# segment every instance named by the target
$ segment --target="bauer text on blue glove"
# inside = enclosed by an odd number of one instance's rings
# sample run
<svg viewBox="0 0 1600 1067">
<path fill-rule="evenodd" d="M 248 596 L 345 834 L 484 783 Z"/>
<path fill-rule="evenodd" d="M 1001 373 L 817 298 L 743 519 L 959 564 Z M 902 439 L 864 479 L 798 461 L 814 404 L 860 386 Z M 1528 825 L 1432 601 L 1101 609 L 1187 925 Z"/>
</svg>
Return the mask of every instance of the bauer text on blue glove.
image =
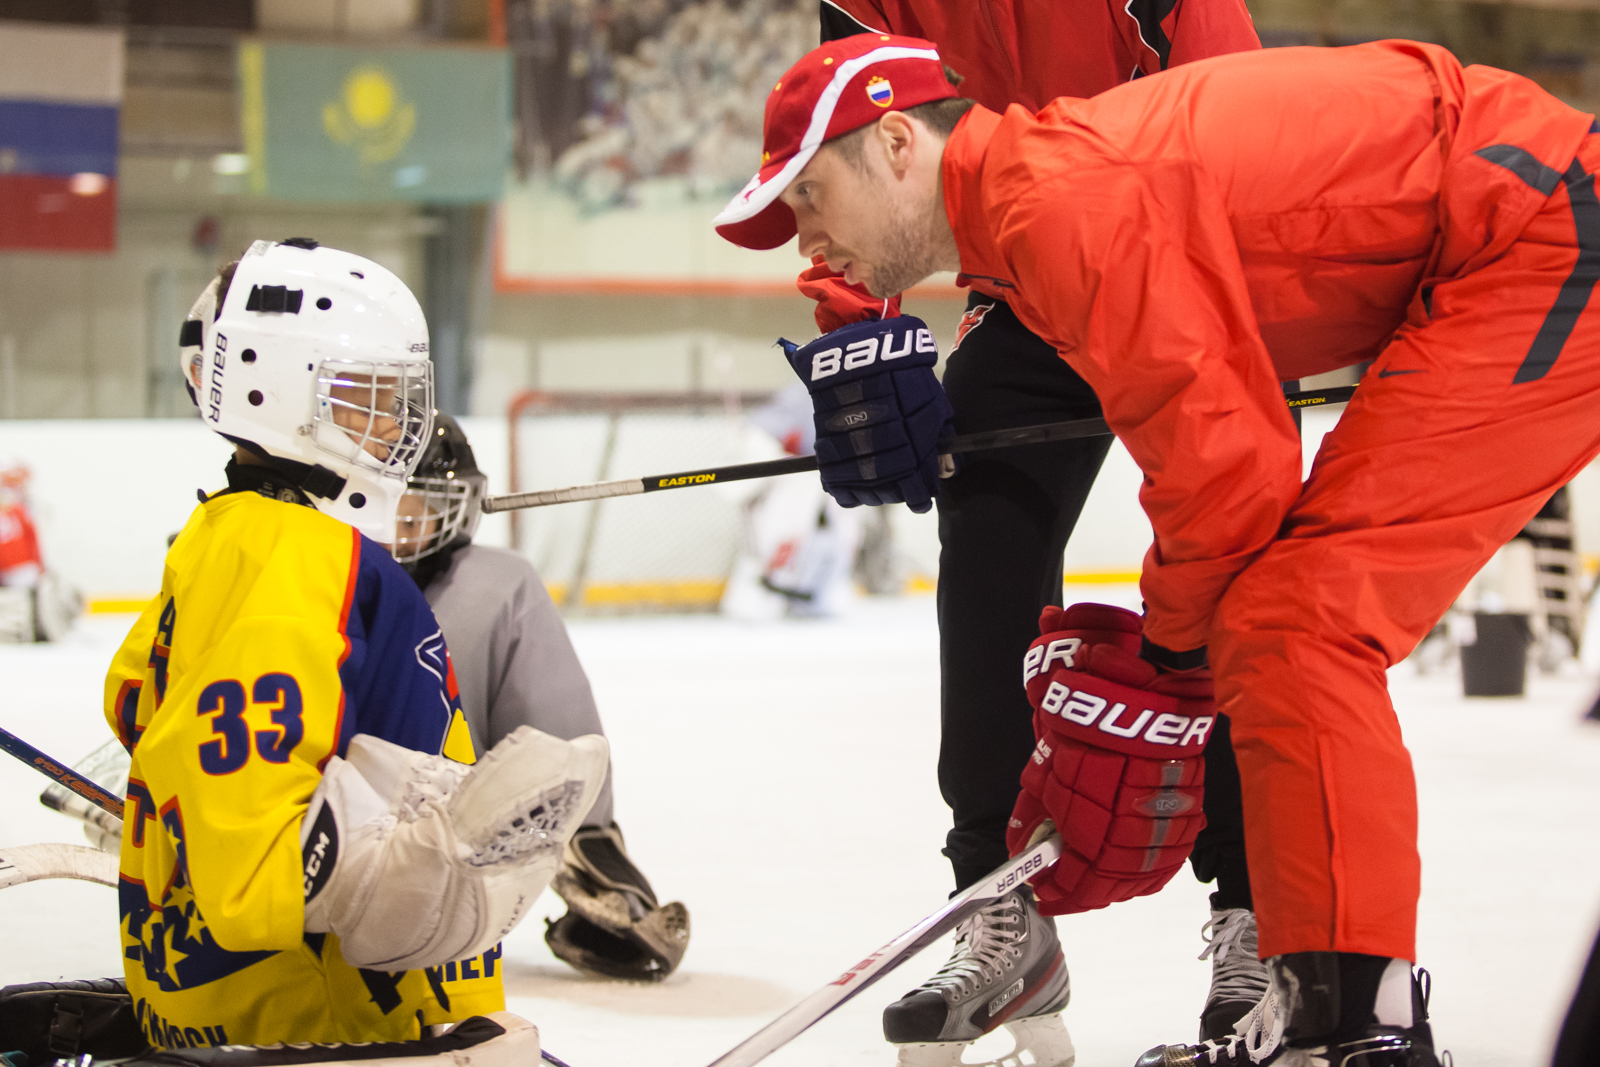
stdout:
<svg viewBox="0 0 1600 1067">
<path fill-rule="evenodd" d="M 953 411 L 933 370 L 938 356 L 932 333 L 920 319 L 904 316 L 856 323 L 837 329 L 802 347 L 780 340 L 793 369 L 810 390 L 816 429 L 816 452 L 824 488 L 844 507 L 905 502 L 916 513 L 929 511 L 939 483 L 939 445 L 954 435 Z"/>
</svg>

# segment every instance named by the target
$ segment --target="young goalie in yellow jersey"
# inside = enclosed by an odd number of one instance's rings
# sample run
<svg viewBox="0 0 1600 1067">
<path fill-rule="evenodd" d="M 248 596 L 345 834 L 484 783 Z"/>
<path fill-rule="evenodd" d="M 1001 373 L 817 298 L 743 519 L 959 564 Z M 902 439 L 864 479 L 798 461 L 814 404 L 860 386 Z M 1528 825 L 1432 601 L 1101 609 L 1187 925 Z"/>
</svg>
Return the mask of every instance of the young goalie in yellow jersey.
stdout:
<svg viewBox="0 0 1600 1067">
<path fill-rule="evenodd" d="M 169 551 L 160 595 L 131 631 L 107 679 L 107 717 L 132 758 L 120 855 L 120 915 L 128 989 L 147 1039 L 159 1046 L 412 1040 L 431 1026 L 503 1009 L 498 943 L 544 889 L 605 778 L 607 749 L 597 736 L 562 741 L 523 727 L 475 762 L 444 640 L 421 592 L 378 542 L 392 541 L 395 508 L 431 423 L 431 383 L 424 318 L 411 292 L 386 269 L 357 256 L 296 240 L 257 243 L 201 295 L 181 335 L 184 369 L 203 422 L 238 446 L 226 489 L 203 499 Z"/>
</svg>

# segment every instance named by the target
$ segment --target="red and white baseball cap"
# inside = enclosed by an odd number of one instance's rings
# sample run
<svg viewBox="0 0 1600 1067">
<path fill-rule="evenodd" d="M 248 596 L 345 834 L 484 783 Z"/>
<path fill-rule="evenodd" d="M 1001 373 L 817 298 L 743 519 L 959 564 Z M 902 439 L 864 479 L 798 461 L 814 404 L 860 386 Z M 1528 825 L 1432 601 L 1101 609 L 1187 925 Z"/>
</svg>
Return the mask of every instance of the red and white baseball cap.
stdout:
<svg viewBox="0 0 1600 1067">
<path fill-rule="evenodd" d="M 873 122 L 886 111 L 899 110 L 958 95 L 946 78 L 942 61 L 932 42 L 912 37 L 872 33 L 859 34 L 820 45 L 790 68 L 769 94 L 765 110 L 762 168 L 713 220 L 719 234 L 734 244 L 757 250 L 776 248 L 796 234 L 793 211 L 778 196 L 807 165 L 823 142 Z"/>
</svg>

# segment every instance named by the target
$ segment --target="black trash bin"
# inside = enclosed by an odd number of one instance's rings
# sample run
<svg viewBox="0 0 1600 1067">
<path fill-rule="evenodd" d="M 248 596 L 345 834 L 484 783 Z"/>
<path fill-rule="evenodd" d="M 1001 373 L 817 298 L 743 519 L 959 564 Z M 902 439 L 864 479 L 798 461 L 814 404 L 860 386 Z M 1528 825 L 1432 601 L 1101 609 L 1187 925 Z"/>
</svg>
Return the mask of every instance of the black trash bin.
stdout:
<svg viewBox="0 0 1600 1067">
<path fill-rule="evenodd" d="M 1476 642 L 1460 646 L 1464 695 L 1470 697 L 1522 696 L 1525 691 L 1527 660 L 1527 652 L 1531 639 L 1531 628 L 1527 614 L 1479 613 L 1474 614 Z"/>
</svg>

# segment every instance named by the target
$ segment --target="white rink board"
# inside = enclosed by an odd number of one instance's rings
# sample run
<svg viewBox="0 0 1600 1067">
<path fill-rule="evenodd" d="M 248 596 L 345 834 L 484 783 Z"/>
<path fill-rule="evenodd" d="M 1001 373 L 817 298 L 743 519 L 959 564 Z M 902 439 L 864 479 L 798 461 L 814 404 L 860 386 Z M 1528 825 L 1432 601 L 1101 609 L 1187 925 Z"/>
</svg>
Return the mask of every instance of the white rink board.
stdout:
<svg viewBox="0 0 1600 1067">
<path fill-rule="evenodd" d="M 505 945 L 510 1007 L 538 1023 L 547 1049 L 575 1067 L 702 1067 L 780 1011 L 943 903 L 952 884 L 939 850 L 949 819 L 934 781 L 938 716 L 937 646 L 930 597 L 868 602 L 849 620 L 743 625 L 710 616 L 580 620 L 571 626 L 613 744 L 618 815 L 634 855 L 664 899 L 682 899 L 692 911 L 694 938 L 681 971 L 659 987 L 584 980 L 548 954 L 539 935 L 562 905 L 549 893 Z M 1415 678 L 1404 664 L 1390 678 L 1419 778 L 1424 881 L 1419 948 L 1434 977 L 1434 1030 L 1464 1067 L 1529 1067 L 1548 1062 L 1550 1038 L 1600 918 L 1600 851 L 1590 847 L 1600 796 L 1600 729 L 1576 721 L 1595 681 L 1533 677 L 1529 699 L 1463 701 L 1454 676 Z M 1191 1038 L 1210 967 L 1196 960 L 1208 890 L 1182 871 L 1161 894 L 1058 922 L 1075 988 L 1066 1016 L 1084 1067 L 1126 1067 L 1154 1043 Z M 0 724 L 62 757 L 76 759 L 108 735 L 97 711 L 102 671 L 130 618 L 90 618 L 62 646 L 0 646 L 0 674 L 8 683 Z M 118 973 L 115 893 L 102 886 L 57 883 L 4 890 L 0 943 L 0 983 Z M 932 973 L 948 950 L 942 944 L 890 976 L 768 1061 L 776 1067 L 889 1067 L 894 1058 L 878 1031 L 881 1007 Z M 0 844 L 79 840 L 75 826 L 36 802 L 44 778 L 0 756 Z M 1101 588 L 1102 598 L 1127 603 L 1136 591 Z"/>
<path fill-rule="evenodd" d="M 168 535 L 180 529 L 195 505 L 197 489 L 220 489 L 230 446 L 195 420 L 0 420 L 0 467 L 19 460 L 33 469 L 33 507 L 47 563 L 92 598 L 143 596 L 157 591 Z M 726 576 L 699 572 L 733 556 L 740 502 L 760 484 L 751 482 L 682 490 L 605 502 L 593 580 Z M 607 477 L 634 477 L 718 463 L 770 458 L 777 451 L 758 434 L 739 431 L 720 414 L 697 419 L 691 433 L 682 428 L 682 416 L 631 415 L 626 418 Z M 1071 574 L 1124 574 L 1138 571 L 1152 534 L 1136 498 L 1142 475 L 1120 443 L 1114 445 L 1066 551 L 1065 570 Z M 605 427 L 602 416 L 579 415 L 524 420 L 524 491 L 597 481 Z M 573 565 L 591 503 L 544 509 L 530 521 L 524 550 L 557 581 Z M 498 415 L 461 418 L 492 493 L 509 492 L 507 421 Z M 931 577 L 938 572 L 937 517 L 896 507 L 891 511 L 897 543 L 917 572 Z M 1592 465 L 1574 481 L 1572 491 L 1580 548 L 1587 554 L 1600 554 L 1600 465 Z M 1317 443 L 1338 418 L 1336 410 L 1305 411 L 1306 470 Z M 478 532 L 480 544 L 509 545 L 509 519 L 503 514 L 485 516 Z"/>
<path fill-rule="evenodd" d="M 147 597 L 159 588 L 167 537 L 182 528 L 196 504 L 196 490 L 219 490 L 231 446 L 196 420 L 0 420 L 0 467 L 20 460 L 32 469 L 32 505 L 47 563 L 92 598 Z M 590 581 L 725 577 L 737 543 L 740 503 L 762 485 L 754 481 L 528 511 L 525 552 L 557 582 L 570 576 L 592 508 L 604 509 L 591 561 Z M 523 420 L 524 491 L 770 458 L 781 454 L 769 437 L 717 414 L 696 418 L 641 414 L 624 418 L 608 474 L 599 466 L 606 429 L 603 415 L 575 415 Z M 1151 535 L 1137 499 L 1140 472 L 1117 444 L 1092 495 L 1067 555 L 1067 571 L 1131 572 L 1137 570 Z M 508 433 L 504 416 L 472 416 L 460 418 L 493 494 L 508 492 Z M 931 577 L 938 571 L 937 517 L 892 510 L 896 542 L 916 572 Z M 509 517 L 485 515 L 476 539 L 485 545 L 510 545 Z"/>
<path fill-rule="evenodd" d="M 152 596 L 159 589 L 168 536 L 180 530 L 197 504 L 197 490 L 215 491 L 226 486 L 223 470 L 233 446 L 195 420 L 0 420 L 0 467 L 20 461 L 32 469 L 31 503 L 46 563 L 91 598 Z M 471 439 L 484 441 L 477 458 L 493 484 L 505 485 L 505 444 L 504 419 L 461 419 Z M 487 544 L 506 544 L 505 517 L 485 516 L 479 536 Z"/>
</svg>

